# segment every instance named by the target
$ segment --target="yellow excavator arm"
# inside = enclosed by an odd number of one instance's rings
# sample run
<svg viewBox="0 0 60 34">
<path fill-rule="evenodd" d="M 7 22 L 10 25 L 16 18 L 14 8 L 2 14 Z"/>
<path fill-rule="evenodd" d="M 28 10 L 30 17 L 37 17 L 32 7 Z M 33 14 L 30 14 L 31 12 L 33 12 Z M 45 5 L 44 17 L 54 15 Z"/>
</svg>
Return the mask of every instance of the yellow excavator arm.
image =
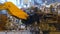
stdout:
<svg viewBox="0 0 60 34">
<path fill-rule="evenodd" d="M 27 13 L 26 13 L 22 10 L 18 8 L 17 9 L 17 5 L 16 7 L 12 2 L 5 2 L 4 4 L 0 5 L 0 10 L 4 10 L 4 9 L 8 10 L 8 13 L 13 16 L 15 16 L 21 19 L 27 19 L 28 15 Z"/>
</svg>

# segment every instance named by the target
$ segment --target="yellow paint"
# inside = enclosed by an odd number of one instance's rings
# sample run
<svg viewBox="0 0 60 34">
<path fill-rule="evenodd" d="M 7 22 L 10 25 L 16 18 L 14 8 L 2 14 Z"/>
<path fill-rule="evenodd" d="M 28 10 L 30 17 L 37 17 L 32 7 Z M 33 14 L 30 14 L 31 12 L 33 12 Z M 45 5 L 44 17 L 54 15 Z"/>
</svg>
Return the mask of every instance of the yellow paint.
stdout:
<svg viewBox="0 0 60 34">
<path fill-rule="evenodd" d="M 0 4 L 0 10 L 7 9 L 8 11 L 8 13 L 21 19 L 27 19 L 28 15 L 27 13 L 26 13 L 22 10 L 18 8 L 11 2 L 6 2 L 1 6 Z"/>
</svg>

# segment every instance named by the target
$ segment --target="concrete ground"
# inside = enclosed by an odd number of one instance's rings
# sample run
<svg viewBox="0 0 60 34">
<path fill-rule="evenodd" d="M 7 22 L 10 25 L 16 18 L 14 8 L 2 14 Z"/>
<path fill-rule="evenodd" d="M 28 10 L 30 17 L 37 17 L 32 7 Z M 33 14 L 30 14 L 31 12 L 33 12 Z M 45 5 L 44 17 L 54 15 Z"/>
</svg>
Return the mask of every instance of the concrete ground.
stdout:
<svg viewBox="0 0 60 34">
<path fill-rule="evenodd" d="M 0 32 L 0 34 L 31 34 L 31 32 L 29 31 L 11 31 L 7 32 Z"/>
</svg>

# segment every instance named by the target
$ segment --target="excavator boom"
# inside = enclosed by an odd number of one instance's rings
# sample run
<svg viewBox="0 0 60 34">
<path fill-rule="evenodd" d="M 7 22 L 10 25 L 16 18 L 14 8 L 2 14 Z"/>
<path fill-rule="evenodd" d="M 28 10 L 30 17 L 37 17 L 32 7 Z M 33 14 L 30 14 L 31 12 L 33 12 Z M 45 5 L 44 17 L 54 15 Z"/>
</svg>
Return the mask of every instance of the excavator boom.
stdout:
<svg viewBox="0 0 60 34">
<path fill-rule="evenodd" d="M 8 10 L 8 12 L 10 15 L 15 16 L 21 19 L 27 19 L 28 15 L 27 13 L 26 13 L 22 10 L 18 8 L 17 9 L 17 5 L 16 7 L 12 2 L 6 2 L 2 5 L 0 5 L 0 10 L 4 10 L 4 9 Z"/>
</svg>

